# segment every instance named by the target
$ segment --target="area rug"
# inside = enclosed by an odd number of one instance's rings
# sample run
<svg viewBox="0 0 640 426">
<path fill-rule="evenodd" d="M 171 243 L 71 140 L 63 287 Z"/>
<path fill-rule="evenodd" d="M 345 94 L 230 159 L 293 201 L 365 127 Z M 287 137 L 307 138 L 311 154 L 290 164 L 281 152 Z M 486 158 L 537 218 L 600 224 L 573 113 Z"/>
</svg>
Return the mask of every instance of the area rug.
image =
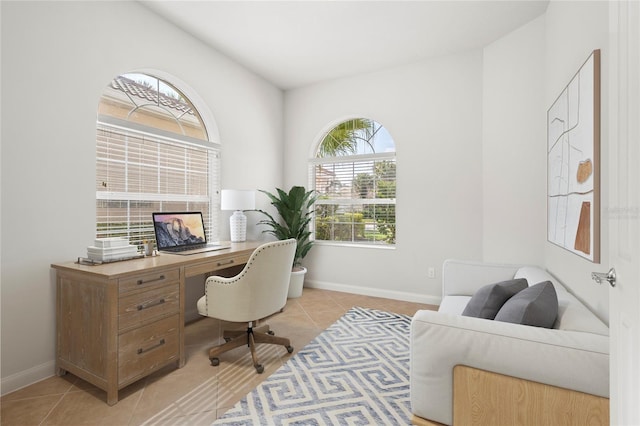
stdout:
<svg viewBox="0 0 640 426">
<path fill-rule="evenodd" d="M 365 425 L 410 424 L 409 374 L 409 333 L 411 320 L 409 316 L 358 307 L 354 307 L 290 359 L 281 367 L 216 421 L 213 425 Z"/>
</svg>

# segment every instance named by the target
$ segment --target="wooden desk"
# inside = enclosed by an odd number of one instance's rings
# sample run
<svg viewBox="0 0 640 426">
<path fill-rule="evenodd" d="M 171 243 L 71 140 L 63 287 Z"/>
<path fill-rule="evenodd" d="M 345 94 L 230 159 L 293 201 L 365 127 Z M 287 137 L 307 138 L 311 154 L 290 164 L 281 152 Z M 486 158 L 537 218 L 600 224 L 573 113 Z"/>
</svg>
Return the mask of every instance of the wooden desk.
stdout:
<svg viewBox="0 0 640 426">
<path fill-rule="evenodd" d="M 69 262 L 50 265 L 56 272 L 56 326 L 57 332 L 56 371 L 59 376 L 69 372 L 107 391 L 107 404 L 114 405 L 118 400 L 118 391 L 128 385 L 173 362 L 180 368 L 185 364 L 184 340 L 185 278 L 245 264 L 254 250 L 261 243 L 255 242 L 233 243 L 230 249 L 190 255 L 161 254 L 157 256 L 93 266 Z"/>
</svg>

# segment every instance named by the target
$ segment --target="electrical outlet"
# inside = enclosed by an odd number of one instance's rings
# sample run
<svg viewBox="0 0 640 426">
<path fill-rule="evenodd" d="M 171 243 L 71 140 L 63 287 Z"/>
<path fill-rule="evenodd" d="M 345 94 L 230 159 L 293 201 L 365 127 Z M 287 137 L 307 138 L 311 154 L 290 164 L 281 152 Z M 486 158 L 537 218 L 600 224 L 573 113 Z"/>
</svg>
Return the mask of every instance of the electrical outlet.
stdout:
<svg viewBox="0 0 640 426">
<path fill-rule="evenodd" d="M 433 267 L 429 267 L 428 270 L 428 278 L 435 278 L 435 268 Z"/>
</svg>

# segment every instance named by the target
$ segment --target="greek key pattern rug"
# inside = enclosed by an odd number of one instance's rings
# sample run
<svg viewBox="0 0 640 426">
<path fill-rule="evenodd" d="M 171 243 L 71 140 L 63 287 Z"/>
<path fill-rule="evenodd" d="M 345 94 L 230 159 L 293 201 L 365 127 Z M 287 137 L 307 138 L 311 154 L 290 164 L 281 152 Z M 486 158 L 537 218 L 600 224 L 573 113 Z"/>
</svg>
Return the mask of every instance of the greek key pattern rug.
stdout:
<svg viewBox="0 0 640 426">
<path fill-rule="evenodd" d="M 280 368 L 216 421 L 214 425 L 351 425 L 410 424 L 409 373 L 409 343 L 410 317 L 377 310 L 354 307 L 290 359 Z"/>
</svg>

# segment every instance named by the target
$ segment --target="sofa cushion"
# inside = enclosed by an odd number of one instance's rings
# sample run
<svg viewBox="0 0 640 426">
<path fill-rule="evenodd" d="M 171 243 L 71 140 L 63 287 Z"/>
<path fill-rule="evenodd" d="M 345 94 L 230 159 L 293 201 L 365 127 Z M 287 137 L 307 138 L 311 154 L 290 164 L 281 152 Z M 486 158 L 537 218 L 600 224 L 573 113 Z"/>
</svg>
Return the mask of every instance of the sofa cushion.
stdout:
<svg viewBox="0 0 640 426">
<path fill-rule="evenodd" d="M 514 275 L 514 278 L 525 278 L 531 283 L 539 283 L 549 281 L 553 284 L 557 294 L 559 295 L 567 292 L 563 285 L 558 282 L 550 273 L 543 269 L 539 267 L 533 266 L 523 266 L 518 269 Z"/>
<path fill-rule="evenodd" d="M 438 312 L 453 314 L 458 315 L 462 315 L 462 313 L 472 296 L 459 295 L 461 296 L 447 296 L 443 298 L 438 308 Z"/>
<path fill-rule="evenodd" d="M 527 288 L 528 284 L 526 279 L 520 278 L 486 285 L 477 290 L 463 311 L 461 315 L 489 319 L 493 319 L 504 304 L 508 300 L 517 293 Z"/>
<path fill-rule="evenodd" d="M 581 303 L 572 295 L 568 293 L 562 294 L 558 292 L 558 316 L 554 328 L 567 331 L 574 331 L 599 334 L 605 336 L 609 336 L 609 328 L 593 313 L 585 306 Z"/>
<path fill-rule="evenodd" d="M 553 284 L 549 281 L 545 281 L 529 287 L 521 291 L 509 299 L 502 307 L 495 316 L 495 320 L 539 327 L 552 328 L 558 314 L 558 299 L 556 291 Z"/>
</svg>

